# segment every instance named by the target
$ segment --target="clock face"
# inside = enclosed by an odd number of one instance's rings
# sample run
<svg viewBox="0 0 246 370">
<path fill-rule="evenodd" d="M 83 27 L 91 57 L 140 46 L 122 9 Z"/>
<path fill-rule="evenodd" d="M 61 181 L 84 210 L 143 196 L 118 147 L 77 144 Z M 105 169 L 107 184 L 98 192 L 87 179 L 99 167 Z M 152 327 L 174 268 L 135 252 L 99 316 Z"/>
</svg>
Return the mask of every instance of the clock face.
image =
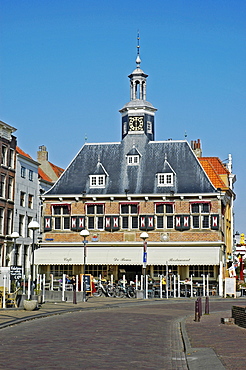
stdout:
<svg viewBox="0 0 246 370">
<path fill-rule="evenodd" d="M 138 117 L 129 117 L 129 130 L 132 131 L 143 131 L 144 121 L 144 117 L 136 116 Z"/>
</svg>

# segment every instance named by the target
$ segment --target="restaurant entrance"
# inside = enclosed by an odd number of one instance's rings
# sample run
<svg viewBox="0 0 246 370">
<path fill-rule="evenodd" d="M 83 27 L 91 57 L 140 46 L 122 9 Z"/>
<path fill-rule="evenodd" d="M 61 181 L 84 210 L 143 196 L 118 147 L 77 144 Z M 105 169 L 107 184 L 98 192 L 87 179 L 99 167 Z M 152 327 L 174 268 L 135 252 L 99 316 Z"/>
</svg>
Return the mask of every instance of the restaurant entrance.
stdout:
<svg viewBox="0 0 246 370">
<path fill-rule="evenodd" d="M 128 283 L 131 281 L 135 281 L 136 277 L 137 274 L 138 276 L 139 280 L 142 273 L 142 265 L 119 265 L 118 268 L 118 278 L 119 280 L 122 279 L 123 275 L 125 275 L 125 277 Z"/>
</svg>

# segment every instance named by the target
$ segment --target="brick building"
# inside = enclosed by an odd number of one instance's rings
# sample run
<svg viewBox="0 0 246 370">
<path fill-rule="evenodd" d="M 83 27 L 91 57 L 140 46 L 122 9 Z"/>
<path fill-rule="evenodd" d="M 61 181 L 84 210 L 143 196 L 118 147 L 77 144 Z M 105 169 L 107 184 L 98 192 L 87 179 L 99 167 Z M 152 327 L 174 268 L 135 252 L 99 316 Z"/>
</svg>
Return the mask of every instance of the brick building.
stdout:
<svg viewBox="0 0 246 370">
<path fill-rule="evenodd" d="M 221 283 L 225 275 L 227 255 L 231 254 L 233 239 L 233 200 L 235 196 L 232 188 L 234 179 L 231 169 L 231 160 L 227 168 L 217 157 L 203 158 L 201 154 L 201 145 L 199 141 L 190 144 L 185 140 L 155 141 L 155 113 L 157 109 L 146 100 L 146 81 L 148 76 L 140 67 L 141 60 L 138 53 L 136 61 L 136 68 L 130 75 L 130 101 L 120 111 L 122 118 L 122 138 L 120 142 L 112 143 L 85 143 L 75 158 L 50 190 L 43 195 L 44 219 L 43 240 L 39 249 L 35 253 L 35 261 L 41 273 L 53 274 L 57 277 L 65 274 L 80 274 L 83 269 L 83 252 L 80 231 L 85 228 L 89 230 L 87 254 L 87 272 L 96 276 L 113 274 L 116 280 L 124 273 L 129 280 L 142 273 L 143 259 L 143 241 L 139 236 L 144 230 L 149 236 L 147 243 L 147 272 L 156 279 L 159 274 L 165 274 L 167 265 L 170 271 L 184 279 L 192 275 L 198 280 L 208 273 L 210 281 Z"/>
</svg>

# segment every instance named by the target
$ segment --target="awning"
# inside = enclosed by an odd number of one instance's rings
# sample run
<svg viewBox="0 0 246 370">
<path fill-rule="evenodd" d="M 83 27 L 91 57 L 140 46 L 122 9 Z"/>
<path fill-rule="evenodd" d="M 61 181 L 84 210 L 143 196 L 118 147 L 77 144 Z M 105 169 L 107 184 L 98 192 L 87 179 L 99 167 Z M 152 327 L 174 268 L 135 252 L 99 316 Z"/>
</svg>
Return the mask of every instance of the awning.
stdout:
<svg viewBox="0 0 246 370">
<path fill-rule="evenodd" d="M 162 246 L 158 247 L 154 246 L 147 249 L 147 265 L 176 265 L 219 265 L 221 257 L 220 253 L 221 253 L 220 247 L 168 247 Z M 91 246 L 87 248 L 87 253 L 86 264 L 95 265 L 142 265 L 143 261 L 143 247 L 138 246 L 120 247 L 113 246 L 107 247 L 97 247 Z M 38 265 L 82 265 L 84 260 L 84 252 L 83 247 L 48 247 L 35 250 L 34 257 L 34 263 Z"/>
</svg>

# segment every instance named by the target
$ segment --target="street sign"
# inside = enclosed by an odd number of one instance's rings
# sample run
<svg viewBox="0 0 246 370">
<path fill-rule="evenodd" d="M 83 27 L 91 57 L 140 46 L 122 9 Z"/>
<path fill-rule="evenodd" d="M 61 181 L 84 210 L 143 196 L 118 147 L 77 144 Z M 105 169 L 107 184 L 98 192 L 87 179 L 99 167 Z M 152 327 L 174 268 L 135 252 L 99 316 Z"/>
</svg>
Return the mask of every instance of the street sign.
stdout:
<svg viewBox="0 0 246 370">
<path fill-rule="evenodd" d="M 146 263 L 147 261 L 147 252 L 144 252 L 143 255 L 143 262 Z"/>
</svg>

